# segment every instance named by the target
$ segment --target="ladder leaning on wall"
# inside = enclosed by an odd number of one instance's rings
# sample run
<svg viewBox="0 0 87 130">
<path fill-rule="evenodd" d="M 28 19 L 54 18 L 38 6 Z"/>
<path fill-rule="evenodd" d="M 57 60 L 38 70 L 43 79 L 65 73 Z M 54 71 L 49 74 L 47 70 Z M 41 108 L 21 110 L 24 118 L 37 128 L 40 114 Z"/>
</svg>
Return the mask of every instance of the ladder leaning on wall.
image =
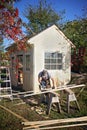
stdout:
<svg viewBox="0 0 87 130">
<path fill-rule="evenodd" d="M 10 98 L 10 100 L 13 100 L 12 92 L 11 81 L 10 72 L 10 68 L 9 67 L 1 66 L 0 67 L 0 100 L 3 98 Z"/>
</svg>

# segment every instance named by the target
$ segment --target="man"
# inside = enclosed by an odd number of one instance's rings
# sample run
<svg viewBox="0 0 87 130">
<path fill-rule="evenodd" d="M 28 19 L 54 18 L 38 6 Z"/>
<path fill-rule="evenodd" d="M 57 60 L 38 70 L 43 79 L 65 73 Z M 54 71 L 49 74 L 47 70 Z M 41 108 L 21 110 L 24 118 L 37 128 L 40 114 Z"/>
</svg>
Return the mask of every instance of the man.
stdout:
<svg viewBox="0 0 87 130">
<path fill-rule="evenodd" d="M 52 86 L 53 84 L 52 88 L 54 88 L 54 81 L 50 74 L 49 74 L 47 70 L 44 69 L 44 70 L 39 73 L 38 76 L 38 80 L 40 84 L 40 89 L 44 89 L 49 88 L 51 87 L 50 80 L 52 81 Z"/>
</svg>

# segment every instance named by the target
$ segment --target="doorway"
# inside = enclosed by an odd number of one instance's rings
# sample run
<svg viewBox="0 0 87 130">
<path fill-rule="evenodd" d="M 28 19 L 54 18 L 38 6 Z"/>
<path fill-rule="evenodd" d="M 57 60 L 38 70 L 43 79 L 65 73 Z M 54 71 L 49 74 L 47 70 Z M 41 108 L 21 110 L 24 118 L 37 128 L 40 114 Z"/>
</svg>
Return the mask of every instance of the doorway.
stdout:
<svg viewBox="0 0 87 130">
<path fill-rule="evenodd" d="M 23 86 L 23 55 L 19 55 L 17 56 L 18 60 L 18 86 Z"/>
</svg>

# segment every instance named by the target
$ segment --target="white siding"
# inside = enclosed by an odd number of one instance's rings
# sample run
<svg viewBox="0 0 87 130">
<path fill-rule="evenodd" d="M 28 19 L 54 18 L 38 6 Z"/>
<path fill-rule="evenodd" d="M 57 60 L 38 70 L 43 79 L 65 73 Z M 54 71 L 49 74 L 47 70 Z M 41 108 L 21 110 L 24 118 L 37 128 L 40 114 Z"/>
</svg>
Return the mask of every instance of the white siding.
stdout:
<svg viewBox="0 0 87 130">
<path fill-rule="evenodd" d="M 35 61 L 34 62 L 35 66 L 33 67 L 35 68 L 34 75 L 35 76 L 34 81 L 34 88 L 35 92 L 38 91 L 38 73 L 42 70 L 44 69 L 44 53 L 47 52 L 53 52 L 58 51 L 58 52 L 63 54 L 63 69 L 61 70 L 49 70 L 49 71 L 53 77 L 56 81 L 56 86 L 57 86 L 62 83 L 65 82 L 63 83 L 67 83 L 69 82 L 71 77 L 70 64 L 71 46 L 69 42 L 68 44 L 68 42 L 58 31 L 56 26 L 54 26 L 46 30 L 35 36 L 28 41 L 30 44 L 34 44 L 34 48 L 35 52 L 34 57 Z"/>
<path fill-rule="evenodd" d="M 26 90 L 34 90 L 34 92 L 35 92 L 39 91 L 38 80 L 38 73 L 42 70 L 44 69 L 44 53 L 47 52 L 58 52 L 63 54 L 63 69 L 61 70 L 48 70 L 51 74 L 55 80 L 55 86 L 57 86 L 62 83 L 69 83 L 71 76 L 71 65 L 70 67 L 71 59 L 71 42 L 68 40 L 67 39 L 55 25 L 52 25 L 54 26 L 48 28 L 37 35 L 28 40 L 28 43 L 31 44 L 31 48 L 26 52 L 22 52 L 22 53 L 24 56 L 24 61 L 23 65 L 24 69 L 23 68 L 24 80 L 24 84 L 23 88 Z M 26 71 L 26 64 L 25 57 L 28 53 L 29 54 L 31 55 L 30 66 L 30 70 L 28 71 Z M 19 53 L 18 51 L 17 53 Z"/>
</svg>

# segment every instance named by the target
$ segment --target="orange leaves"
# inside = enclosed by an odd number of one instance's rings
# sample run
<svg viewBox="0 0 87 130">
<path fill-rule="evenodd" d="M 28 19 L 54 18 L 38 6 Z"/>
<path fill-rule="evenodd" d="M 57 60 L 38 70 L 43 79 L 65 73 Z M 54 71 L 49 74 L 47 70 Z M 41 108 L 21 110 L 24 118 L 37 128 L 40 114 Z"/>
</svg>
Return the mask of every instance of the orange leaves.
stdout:
<svg viewBox="0 0 87 130">
<path fill-rule="evenodd" d="M 16 7 L 15 11 L 14 15 L 15 13 L 15 17 L 18 17 L 19 16 L 19 12 L 17 8 Z"/>
<path fill-rule="evenodd" d="M 8 18 L 8 22 L 12 25 L 10 26 L 14 25 L 14 18 L 11 16 L 9 16 Z"/>
<path fill-rule="evenodd" d="M 4 35 L 4 37 L 13 39 L 14 41 L 18 39 L 22 36 L 21 24 L 22 22 L 20 18 L 19 17 L 19 12 L 17 8 L 15 9 L 13 6 L 12 2 L 14 2 L 14 0 L 0 0 L 0 34 L 1 34 L 3 38 Z"/>
<path fill-rule="evenodd" d="M 18 50 L 22 50 L 26 51 L 28 46 L 26 42 L 27 39 L 25 38 L 23 39 L 19 41 L 18 40 L 17 47 Z"/>
<path fill-rule="evenodd" d="M 8 36 L 10 36 L 11 39 L 13 37 L 12 34 L 16 35 L 15 36 L 16 38 L 16 36 L 21 34 L 22 32 L 20 28 L 21 26 L 21 20 L 18 16 L 18 11 L 16 11 L 19 9 L 16 9 L 15 11 L 14 9 L 14 14 L 11 14 L 11 12 L 7 10 L 8 11 L 2 11 L 4 10 L 1 11 L 0 20 L 0 27 L 2 27 L 4 22 L 4 26 L 3 30 L 0 29 L 0 31 L 5 31 L 4 32 L 5 35 L 7 32 Z"/>
<path fill-rule="evenodd" d="M 25 38 L 23 37 L 25 37 L 21 29 L 22 23 L 21 17 L 20 19 L 19 17 L 19 12 L 17 8 L 14 8 L 12 2 L 16 1 L 14 0 L 0 0 L 0 35 L 1 33 L 2 37 L 5 37 L 9 39 L 10 38 L 13 40 L 15 40 L 13 41 L 18 44 L 15 45 L 17 45 L 16 50 L 25 50 L 25 52 L 27 47 L 25 43 L 27 41 L 23 39 Z M 19 40 L 22 39 L 21 41 Z M 13 51 L 15 50 L 14 48 Z"/>
</svg>

